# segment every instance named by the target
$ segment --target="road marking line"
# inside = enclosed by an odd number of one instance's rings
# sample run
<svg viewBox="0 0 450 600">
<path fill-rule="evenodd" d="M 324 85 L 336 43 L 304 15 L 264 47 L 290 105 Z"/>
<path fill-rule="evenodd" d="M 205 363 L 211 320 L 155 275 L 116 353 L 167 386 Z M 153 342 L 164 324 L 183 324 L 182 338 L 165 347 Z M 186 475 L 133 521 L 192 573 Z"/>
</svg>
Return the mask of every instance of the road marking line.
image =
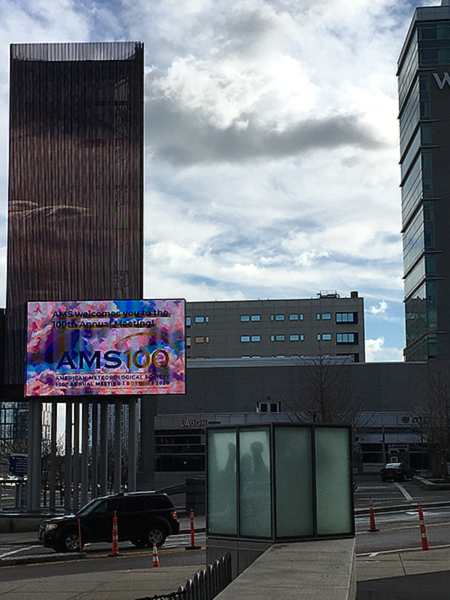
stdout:
<svg viewBox="0 0 450 600">
<path fill-rule="evenodd" d="M 397 482 L 394 482 L 394 485 L 398 488 L 405 498 L 407 500 L 412 502 L 413 501 L 413 497 L 408 493 L 406 489 Z"/>
<path fill-rule="evenodd" d="M 0 558 L 15 554 L 19 552 L 21 552 L 39 547 L 41 547 L 38 545 L 33 545 L 35 546 L 25 547 L 12 551 L 1 554 L 0 553 Z"/>
<path fill-rule="evenodd" d="M 420 547 L 414 547 L 412 548 L 405 548 L 389 550 L 381 551 L 377 552 L 378 555 L 387 554 L 407 552 L 414 551 L 422 551 Z M 430 546 L 430 549 L 447 548 L 450 547 L 449 543 L 444 545 L 436 545 Z M 361 557 L 370 558 L 374 553 L 362 553 L 360 554 L 356 554 L 356 558 Z"/>
</svg>

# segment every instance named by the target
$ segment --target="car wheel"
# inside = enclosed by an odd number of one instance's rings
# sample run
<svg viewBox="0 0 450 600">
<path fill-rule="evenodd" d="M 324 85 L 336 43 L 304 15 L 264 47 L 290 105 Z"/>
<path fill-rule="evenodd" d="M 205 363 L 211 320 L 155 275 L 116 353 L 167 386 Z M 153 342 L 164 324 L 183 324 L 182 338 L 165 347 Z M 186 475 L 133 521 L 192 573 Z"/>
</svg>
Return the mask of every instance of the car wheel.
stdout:
<svg viewBox="0 0 450 600">
<path fill-rule="evenodd" d="M 145 542 L 149 547 L 153 547 L 153 544 L 156 544 L 158 548 L 163 545 L 166 539 L 166 533 L 164 528 L 160 525 L 152 525 L 146 533 Z"/>
<path fill-rule="evenodd" d="M 61 552 L 75 552 L 80 551 L 80 547 L 79 538 L 78 532 L 72 531 L 64 534 L 59 545 L 58 550 Z"/>
</svg>

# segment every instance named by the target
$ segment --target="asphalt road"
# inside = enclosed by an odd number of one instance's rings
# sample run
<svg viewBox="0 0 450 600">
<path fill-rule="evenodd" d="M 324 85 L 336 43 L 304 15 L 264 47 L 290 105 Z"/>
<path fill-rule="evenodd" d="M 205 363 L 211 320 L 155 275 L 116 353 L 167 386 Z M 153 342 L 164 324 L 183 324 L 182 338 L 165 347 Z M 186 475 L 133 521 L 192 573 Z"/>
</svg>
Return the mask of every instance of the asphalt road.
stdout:
<svg viewBox="0 0 450 600">
<path fill-rule="evenodd" d="M 421 539 L 417 506 L 419 502 L 423 505 L 428 538 L 430 547 L 450 546 L 450 491 L 426 491 L 411 481 L 399 484 L 390 482 L 382 483 L 377 476 L 357 478 L 358 487 L 354 495 L 356 514 L 356 549 L 358 555 L 369 555 L 379 553 L 421 548 Z M 4 567 L 0 568 L 0 580 L 10 580 L 41 576 L 53 576 L 70 571 L 76 573 L 91 572 L 114 569 L 134 569 L 146 568 L 152 562 L 151 550 L 137 549 L 129 543 L 120 543 L 120 557 L 111 557 L 111 547 L 107 544 L 93 544 L 86 547 L 87 559 L 72 562 Z M 190 543 L 189 533 L 169 538 L 159 552 L 160 566 L 171 566 L 197 564 L 205 564 L 205 550 L 184 550 Z M 32 533 L 25 544 L 1 544 L 0 555 L 20 556 L 47 552 L 53 554 L 53 550 L 43 548 L 40 544 L 32 542 Z M 371 532 L 369 515 L 370 497 L 374 508 L 377 532 Z M 196 533 L 196 544 L 205 547 L 205 533 Z"/>
<path fill-rule="evenodd" d="M 370 477 L 364 476 L 356 476 L 355 480 L 358 486 L 354 494 L 355 508 L 357 512 L 370 509 L 370 497 L 375 510 L 379 510 L 387 507 L 396 506 L 400 506 L 409 507 L 415 505 L 416 507 L 419 502 L 424 506 L 437 503 L 446 503 L 450 504 L 450 490 L 441 491 L 437 490 L 425 490 L 417 484 L 412 481 L 408 481 L 400 483 L 388 482 L 381 482 L 380 478 L 375 475 Z"/>
<path fill-rule="evenodd" d="M 368 515 L 356 517 L 356 551 L 358 555 L 410 549 L 421 549 L 422 545 L 419 519 L 417 508 L 413 508 L 404 510 L 379 514 L 375 514 L 375 524 L 378 532 L 370 531 L 370 519 Z M 430 548 L 446 546 L 450 546 L 450 507 L 424 509 L 424 518 L 427 536 Z"/>
</svg>

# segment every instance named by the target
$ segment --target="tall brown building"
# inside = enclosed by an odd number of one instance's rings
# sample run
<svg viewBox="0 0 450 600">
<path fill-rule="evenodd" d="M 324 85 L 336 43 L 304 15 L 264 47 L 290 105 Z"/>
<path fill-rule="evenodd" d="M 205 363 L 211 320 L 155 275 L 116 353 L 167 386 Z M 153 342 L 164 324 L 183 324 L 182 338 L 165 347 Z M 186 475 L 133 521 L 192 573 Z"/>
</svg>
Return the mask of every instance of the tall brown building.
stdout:
<svg viewBox="0 0 450 600">
<path fill-rule="evenodd" d="M 143 297 L 143 44 L 134 42 L 113 43 L 21 44 L 11 46 L 9 195 L 9 220 L 7 277 L 6 368 L 5 383 L 23 385 L 25 348 L 25 304 L 29 301 L 127 299 Z"/>
</svg>

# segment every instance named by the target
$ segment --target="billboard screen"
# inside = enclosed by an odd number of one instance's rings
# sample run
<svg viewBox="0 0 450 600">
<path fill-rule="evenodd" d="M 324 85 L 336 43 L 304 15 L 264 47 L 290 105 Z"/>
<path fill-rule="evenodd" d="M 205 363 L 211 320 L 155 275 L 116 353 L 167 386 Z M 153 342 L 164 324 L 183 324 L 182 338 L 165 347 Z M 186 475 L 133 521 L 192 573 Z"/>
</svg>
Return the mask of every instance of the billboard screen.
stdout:
<svg viewBox="0 0 450 600">
<path fill-rule="evenodd" d="M 25 383 L 26 396 L 179 394 L 185 393 L 185 300 L 127 300 L 105 301 L 33 302 L 27 303 L 27 353 Z"/>
</svg>

